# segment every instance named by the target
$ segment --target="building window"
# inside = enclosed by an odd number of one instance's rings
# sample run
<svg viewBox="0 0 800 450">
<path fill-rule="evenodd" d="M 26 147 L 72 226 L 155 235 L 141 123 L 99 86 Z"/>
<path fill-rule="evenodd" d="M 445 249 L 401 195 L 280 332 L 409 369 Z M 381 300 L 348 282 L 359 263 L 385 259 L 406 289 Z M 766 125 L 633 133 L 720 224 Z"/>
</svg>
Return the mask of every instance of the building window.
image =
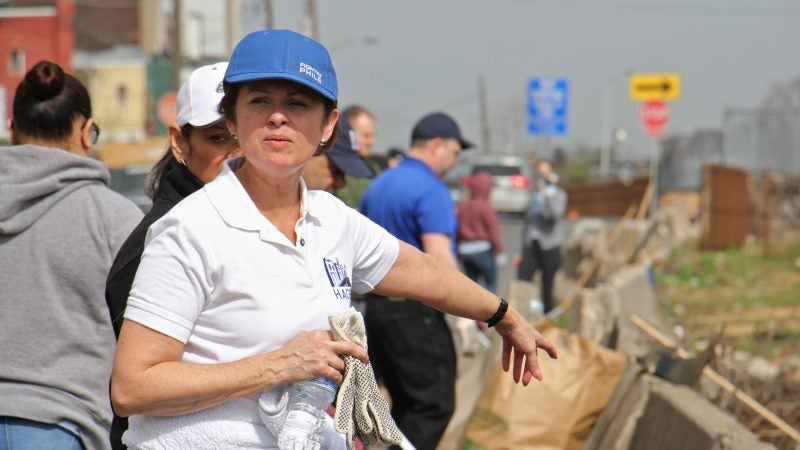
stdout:
<svg viewBox="0 0 800 450">
<path fill-rule="evenodd" d="M 25 51 L 16 49 L 11 52 L 9 59 L 9 73 L 12 75 L 23 75 L 25 71 Z"/>
<path fill-rule="evenodd" d="M 129 97 L 129 92 L 127 86 L 123 85 L 118 85 L 116 90 L 117 92 L 117 99 L 119 106 L 123 106 L 127 105 Z"/>
</svg>

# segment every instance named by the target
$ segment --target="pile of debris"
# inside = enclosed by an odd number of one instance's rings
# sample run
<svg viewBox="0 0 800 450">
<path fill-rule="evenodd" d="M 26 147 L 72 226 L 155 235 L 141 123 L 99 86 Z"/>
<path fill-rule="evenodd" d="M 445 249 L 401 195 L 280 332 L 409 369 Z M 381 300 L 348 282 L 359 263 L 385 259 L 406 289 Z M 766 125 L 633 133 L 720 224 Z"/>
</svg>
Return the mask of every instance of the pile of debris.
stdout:
<svg viewBox="0 0 800 450">
<path fill-rule="evenodd" d="M 658 301 L 652 266 L 668 257 L 672 247 L 697 236 L 700 231 L 688 221 L 688 214 L 677 208 L 663 208 L 656 220 L 634 219 L 632 211 L 612 227 L 599 220 L 581 220 L 574 226 L 557 288 L 561 304 L 547 319 L 563 314 L 568 318 L 569 332 L 545 327 L 551 338 L 559 343 L 560 358 L 554 365 L 543 358 L 544 383 L 525 390 L 484 365 L 478 381 L 485 384 L 466 423 L 459 449 L 531 448 L 536 449 L 558 449 L 669 450 L 678 448 L 744 450 L 791 449 L 800 442 L 797 430 L 800 408 L 796 393 L 800 384 L 800 370 L 797 355 L 787 356 L 788 363 L 776 369 L 771 363 L 728 350 L 715 355 L 716 345 L 698 355 L 691 355 L 677 345 L 682 330 L 663 318 L 669 314 Z M 532 283 L 514 281 L 508 299 L 534 323 L 545 324 L 528 305 L 539 293 Z"/>
<path fill-rule="evenodd" d="M 783 420 L 792 428 L 796 430 L 800 429 L 800 354 L 788 353 L 774 360 L 770 360 L 731 348 L 718 347 L 711 365 L 714 369 L 742 391 L 750 394 L 754 399 Z M 791 438 L 784 432 L 748 407 L 737 400 L 735 396 L 706 379 L 701 379 L 697 389 L 716 405 L 734 415 L 737 419 L 762 440 L 770 443 L 780 449 L 800 449 L 800 444 Z"/>
</svg>

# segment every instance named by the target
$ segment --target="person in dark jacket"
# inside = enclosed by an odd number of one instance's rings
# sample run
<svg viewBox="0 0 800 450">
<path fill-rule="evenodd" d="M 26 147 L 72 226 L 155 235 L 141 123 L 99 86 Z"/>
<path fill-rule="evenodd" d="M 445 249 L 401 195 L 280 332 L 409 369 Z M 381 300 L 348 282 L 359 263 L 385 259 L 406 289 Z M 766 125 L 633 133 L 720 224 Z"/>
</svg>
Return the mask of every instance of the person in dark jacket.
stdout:
<svg viewBox="0 0 800 450">
<path fill-rule="evenodd" d="M 457 210 L 458 227 L 457 231 L 458 255 L 460 261 L 467 276 L 478 283 L 482 278 L 485 288 L 495 293 L 497 289 L 497 275 L 495 257 L 501 254 L 502 250 L 499 221 L 497 214 L 489 202 L 489 197 L 492 187 L 492 176 L 486 172 L 479 172 L 468 179 L 468 187 L 470 191 L 470 198 L 460 203 Z"/>
<path fill-rule="evenodd" d="M 221 86 L 227 65 L 227 61 L 201 67 L 192 72 L 180 89 L 176 101 L 177 111 L 176 124 L 168 128 L 170 146 L 163 156 L 154 166 L 147 178 L 145 191 L 153 200 L 153 206 L 123 244 L 110 270 L 106 284 L 106 297 L 115 334 L 118 338 L 128 297 L 144 248 L 145 238 L 149 227 L 183 199 L 216 177 L 226 159 L 238 154 L 238 144 L 228 131 L 225 121 L 218 111 L 219 102 L 223 95 Z M 121 435 L 127 427 L 127 420 L 116 416 L 111 435 L 113 449 L 125 448 L 121 442 Z"/>
</svg>

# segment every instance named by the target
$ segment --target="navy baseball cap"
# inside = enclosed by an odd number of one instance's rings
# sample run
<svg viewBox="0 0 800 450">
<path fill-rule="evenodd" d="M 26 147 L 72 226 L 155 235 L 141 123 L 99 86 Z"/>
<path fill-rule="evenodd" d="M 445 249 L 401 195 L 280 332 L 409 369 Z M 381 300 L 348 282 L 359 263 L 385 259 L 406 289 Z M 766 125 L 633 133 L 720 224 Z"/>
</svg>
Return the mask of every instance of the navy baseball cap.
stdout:
<svg viewBox="0 0 800 450">
<path fill-rule="evenodd" d="M 462 149 L 467 149 L 475 146 L 469 141 L 464 139 L 457 124 L 454 119 L 445 113 L 438 112 L 429 114 L 425 116 L 417 122 L 412 131 L 412 142 L 419 139 L 450 138 L 458 140 Z"/>
<path fill-rule="evenodd" d="M 332 101 L 338 101 L 338 90 L 336 74 L 329 53 L 323 45 L 305 36 L 289 30 L 263 30 L 248 34 L 238 43 L 233 52 L 224 79 L 225 83 L 240 83 L 249 81 L 269 79 L 284 79 L 296 82 L 314 90 Z"/>
<path fill-rule="evenodd" d="M 375 175 L 373 171 L 364 161 L 358 153 L 358 147 L 355 134 L 348 122 L 342 115 L 339 120 L 340 131 L 336 141 L 327 154 L 338 168 L 351 177 L 360 178 L 369 178 Z"/>
</svg>

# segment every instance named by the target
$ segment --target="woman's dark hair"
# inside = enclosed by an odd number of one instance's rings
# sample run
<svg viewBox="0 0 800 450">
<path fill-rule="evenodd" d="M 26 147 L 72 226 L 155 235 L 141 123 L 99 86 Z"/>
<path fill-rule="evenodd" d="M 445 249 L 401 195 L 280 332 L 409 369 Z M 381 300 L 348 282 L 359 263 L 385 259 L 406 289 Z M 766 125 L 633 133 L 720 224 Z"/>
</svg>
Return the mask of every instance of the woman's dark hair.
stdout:
<svg viewBox="0 0 800 450">
<path fill-rule="evenodd" d="M 175 168 L 180 164 L 175 158 L 169 145 L 166 151 L 156 164 L 152 167 L 145 180 L 145 192 L 148 197 L 154 200 L 157 193 L 163 181 L 169 172 Z M 187 142 L 190 138 L 194 127 L 189 124 L 185 124 L 181 129 L 181 133 Z"/>
<path fill-rule="evenodd" d="M 229 120 L 235 121 L 235 106 L 243 83 L 233 83 L 223 82 L 224 95 L 220 102 L 218 109 L 220 114 Z M 340 131 L 339 122 L 337 121 L 330 137 L 323 146 L 319 147 L 315 153 L 315 156 L 325 154 L 333 146 L 337 139 Z M 311 95 L 315 95 L 322 99 L 324 106 L 324 117 L 328 117 L 333 110 L 338 107 L 338 103 L 323 96 L 312 89 L 307 89 Z"/>
<path fill-rule="evenodd" d="M 17 86 L 13 103 L 13 131 L 20 135 L 54 141 L 62 140 L 71 136 L 75 119 L 79 116 L 89 119 L 92 115 L 90 97 L 84 85 L 75 77 L 64 72 L 60 65 L 44 60 L 34 65 L 26 74 L 22 82 Z"/>
</svg>

